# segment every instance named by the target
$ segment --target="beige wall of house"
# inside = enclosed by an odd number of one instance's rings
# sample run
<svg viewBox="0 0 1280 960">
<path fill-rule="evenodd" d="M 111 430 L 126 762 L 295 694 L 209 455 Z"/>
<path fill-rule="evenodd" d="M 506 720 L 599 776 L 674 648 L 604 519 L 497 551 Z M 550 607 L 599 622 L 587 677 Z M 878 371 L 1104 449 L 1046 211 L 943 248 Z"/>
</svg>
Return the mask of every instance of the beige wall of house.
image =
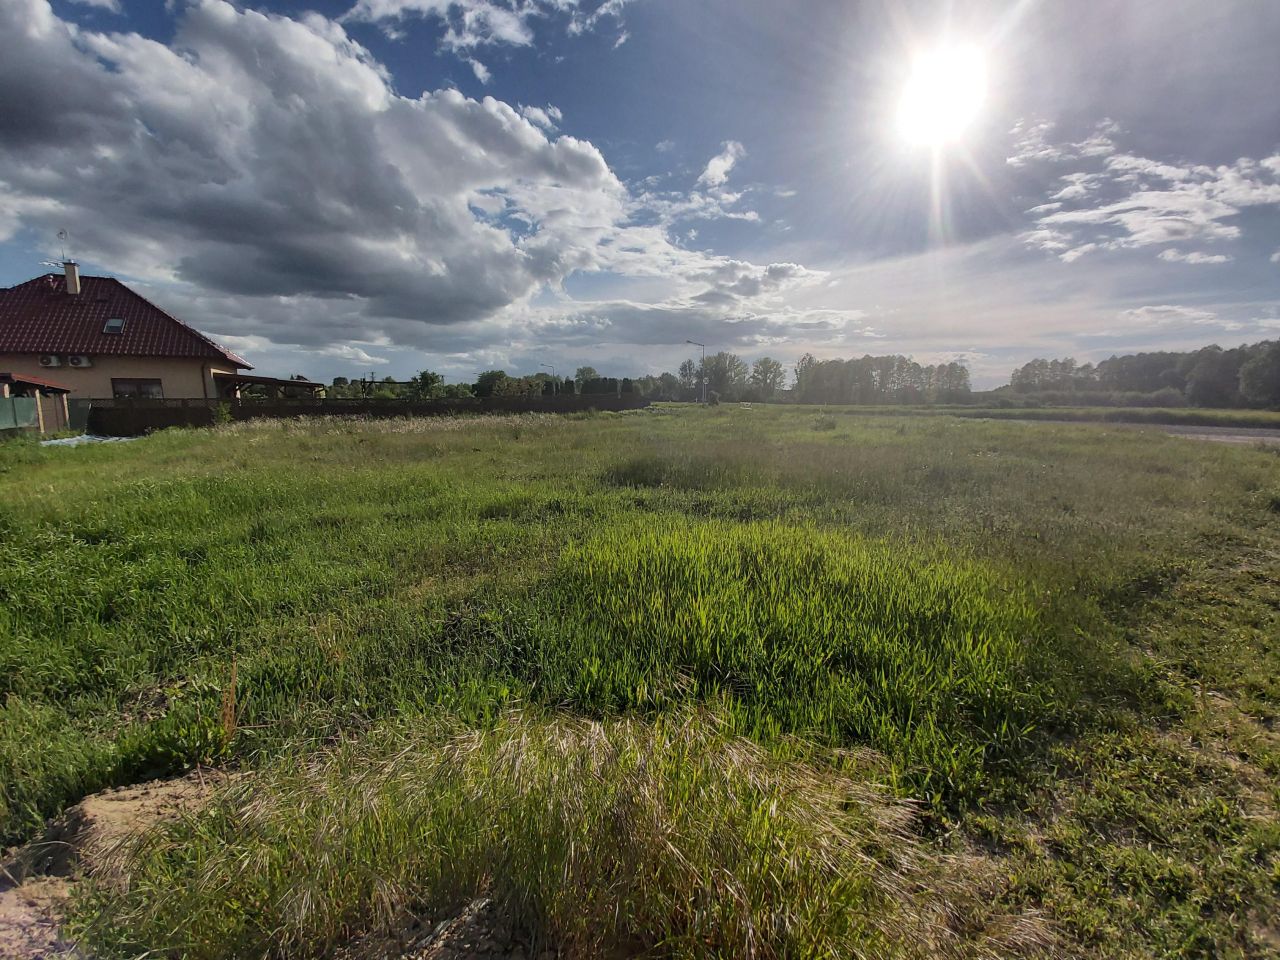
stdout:
<svg viewBox="0 0 1280 960">
<path fill-rule="evenodd" d="M 219 394 L 211 376 L 216 372 L 234 373 L 235 369 L 228 364 L 193 358 L 155 358 L 124 356 L 92 356 L 92 367 L 80 368 L 67 366 L 41 367 L 38 354 L 0 354 L 0 372 L 39 377 L 71 388 L 71 399 L 104 399 L 114 397 L 112 379 L 143 380 L 160 380 L 164 398 L 172 399 L 216 398 Z"/>
</svg>

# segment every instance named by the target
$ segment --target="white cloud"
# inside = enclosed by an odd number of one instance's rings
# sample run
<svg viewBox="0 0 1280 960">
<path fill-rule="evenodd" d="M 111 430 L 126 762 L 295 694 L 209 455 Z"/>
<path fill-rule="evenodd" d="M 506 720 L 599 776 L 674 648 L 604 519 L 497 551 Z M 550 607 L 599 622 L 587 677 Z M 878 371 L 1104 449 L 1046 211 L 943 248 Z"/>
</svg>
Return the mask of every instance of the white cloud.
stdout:
<svg viewBox="0 0 1280 960">
<path fill-rule="evenodd" d="M 710 187 L 720 187 L 727 181 L 729 174 L 740 159 L 744 158 L 746 151 L 742 144 L 736 141 L 726 141 L 721 152 L 711 159 L 697 181 L 699 185 Z"/>
<path fill-rule="evenodd" d="M 487 85 L 491 79 L 491 73 L 487 67 L 481 62 L 471 57 L 468 63 L 477 79 L 483 84 Z"/>
<path fill-rule="evenodd" d="M 1229 256 L 1220 254 L 1212 255 L 1197 251 L 1185 253 L 1175 248 L 1169 248 L 1159 253 L 1159 259 L 1170 262 L 1181 262 L 1191 264 L 1219 264 L 1228 262 L 1233 259 Z"/>
<path fill-rule="evenodd" d="M 1226 331 L 1234 331 L 1243 329 L 1244 325 L 1240 323 L 1221 319 L 1216 313 L 1203 309 L 1164 304 L 1165 305 L 1150 305 L 1121 311 L 1119 317 L 1126 325 L 1144 328 L 1164 328 L 1210 327 Z"/>
<path fill-rule="evenodd" d="M 64 224 L 76 224 L 77 253 L 87 266 L 126 276 L 157 301 L 203 329 L 270 354 L 265 345 L 295 344 L 314 356 L 382 364 L 402 349 L 449 343 L 451 352 L 476 355 L 526 337 L 545 309 L 606 324 L 617 342 L 650 342 L 686 322 L 705 330 L 728 323 L 718 343 L 773 335 L 807 318 L 778 299 L 821 277 L 797 264 L 753 264 L 686 249 L 673 238 L 687 233 L 689 220 L 757 217 L 739 206 L 739 195 L 716 190 L 657 194 L 628 191 L 592 144 L 554 130 L 562 115 L 554 106 L 517 108 L 490 97 L 471 99 L 450 88 L 408 97 L 394 92 L 386 69 L 339 24 L 313 13 L 299 20 L 237 8 L 221 0 L 198 0 L 183 11 L 171 45 L 130 34 L 100 34 L 59 21 L 45 0 L 8 0 L 0 6 L 0 33 L 14 40 L 0 67 L 0 230 L 51 236 Z M 582 273 L 600 274 L 617 288 L 646 289 L 646 295 L 577 302 L 565 290 L 565 280 Z"/>
<path fill-rule="evenodd" d="M 1190 178 L 1192 171 L 1188 168 L 1159 163 L 1145 158 L 1129 154 L 1116 154 L 1107 157 L 1106 166 L 1109 171 L 1117 175 L 1117 179 L 1126 182 L 1136 182 L 1145 177 L 1162 179 L 1168 181 L 1184 181 Z"/>
<path fill-rule="evenodd" d="M 118 14 L 122 12 L 122 8 L 120 0 L 73 0 L 71 1 L 82 5 L 94 7 L 107 10 Z"/>
<path fill-rule="evenodd" d="M 1270 256 L 1270 262 L 1280 264 L 1280 250 L 1278 250 Z"/>
<path fill-rule="evenodd" d="M 371 355 L 362 348 L 349 344 L 327 346 L 310 352 L 320 356 L 355 362 L 362 364 L 385 364 L 389 362 L 389 358 Z"/>
<path fill-rule="evenodd" d="M 593 7 L 590 0 L 426 0 L 359 0 L 344 16 L 343 20 L 379 23 L 387 33 L 398 34 L 397 23 L 414 16 L 439 20 L 445 25 L 442 46 L 455 52 L 465 52 L 484 45 L 528 46 L 534 41 L 534 27 L 537 22 L 556 15 L 568 17 L 567 33 L 576 35 L 592 31 L 605 16 L 620 20 L 626 0 L 608 0 Z M 626 41 L 625 30 L 615 47 Z"/>
<path fill-rule="evenodd" d="M 534 106 L 521 106 L 520 111 L 521 115 L 539 127 L 549 132 L 556 132 L 557 124 L 562 118 L 561 110 L 553 106 L 542 108 Z"/>
<path fill-rule="evenodd" d="M 661 153 L 670 152 L 675 146 L 675 141 L 668 139 L 660 141 L 655 145 L 655 150 Z"/>
<path fill-rule="evenodd" d="M 1046 163 L 1076 162 L 1087 166 L 1060 176 L 1045 202 L 1027 211 L 1036 217 L 1034 228 L 1022 234 L 1026 245 L 1048 251 L 1069 262 L 1092 252 L 1178 243 L 1230 241 L 1241 237 L 1241 226 L 1234 220 L 1243 208 L 1280 205 L 1280 157 L 1259 161 L 1248 158 L 1215 167 L 1169 163 L 1118 151 L 1112 138 L 1120 132 L 1108 121 L 1085 141 L 1058 145 L 1036 141 L 1021 154 Z M 1232 258 L 1228 254 L 1184 253 L 1175 249 L 1160 253 L 1161 260 L 1199 264 L 1225 263 Z"/>
<path fill-rule="evenodd" d="M 1087 157 L 1106 157 L 1115 151 L 1115 145 L 1112 138 L 1120 132 L 1120 126 L 1110 119 L 1104 119 L 1097 124 L 1090 136 L 1081 141 L 1053 143 L 1049 138 L 1057 126 L 1052 121 L 1032 118 L 1022 118 L 1015 122 L 1009 133 L 1012 140 L 1010 155 L 1006 159 L 1006 164 L 1015 167 L 1023 167 L 1035 164 L 1055 163 Z"/>
</svg>

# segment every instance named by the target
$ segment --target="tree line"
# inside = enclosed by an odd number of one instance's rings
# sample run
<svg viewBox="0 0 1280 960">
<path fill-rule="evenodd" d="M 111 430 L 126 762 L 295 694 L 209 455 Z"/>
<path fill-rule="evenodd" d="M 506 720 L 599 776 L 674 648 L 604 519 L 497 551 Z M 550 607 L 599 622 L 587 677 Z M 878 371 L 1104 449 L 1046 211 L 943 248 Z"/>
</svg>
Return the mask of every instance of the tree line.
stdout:
<svg viewBox="0 0 1280 960">
<path fill-rule="evenodd" d="M 675 371 L 635 378 L 607 378 L 590 366 L 579 367 L 572 378 L 543 373 L 517 377 L 502 370 L 484 371 L 473 383 L 445 384 L 440 374 L 424 370 L 409 381 L 335 378 L 326 395 L 333 397 L 417 400 L 494 396 L 585 395 L 637 394 L 653 400 L 728 402 L 790 401 L 807 403 L 874 404 L 961 402 L 970 394 L 969 370 L 960 362 L 924 366 L 902 355 L 821 360 L 807 354 L 796 363 L 790 376 L 782 362 L 767 356 L 750 363 L 730 352 L 719 352 L 698 360 L 689 357 Z"/>
<path fill-rule="evenodd" d="M 1228 349 L 1213 345 L 1187 352 L 1164 351 L 1115 356 L 1095 364 L 1080 364 L 1074 359 L 1035 359 L 1012 372 L 1009 388 L 1013 393 L 1034 395 L 1047 402 L 1076 402 L 1105 403 L 1109 401 L 1164 406 L 1280 408 L 1280 341 L 1264 341 Z"/>
<path fill-rule="evenodd" d="M 425 370 L 406 381 L 398 381 L 389 376 L 379 379 L 372 375 L 368 378 L 352 380 L 345 377 L 335 377 L 326 390 L 326 396 L 334 398 L 421 401 L 437 399 L 455 399 L 497 397 L 525 397 L 566 394 L 593 395 L 613 395 L 634 393 L 638 389 L 632 380 L 603 377 L 593 367 L 579 367 L 572 378 L 543 373 L 522 376 L 509 374 L 499 369 L 484 371 L 471 383 L 445 383 L 442 374 Z"/>
</svg>

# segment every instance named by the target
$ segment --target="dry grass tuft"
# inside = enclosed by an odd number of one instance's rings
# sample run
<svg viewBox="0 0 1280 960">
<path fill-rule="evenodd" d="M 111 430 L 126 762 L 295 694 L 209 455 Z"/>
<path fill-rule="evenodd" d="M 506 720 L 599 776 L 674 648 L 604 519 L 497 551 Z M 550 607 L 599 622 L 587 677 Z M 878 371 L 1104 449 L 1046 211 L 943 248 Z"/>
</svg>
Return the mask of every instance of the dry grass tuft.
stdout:
<svg viewBox="0 0 1280 960">
<path fill-rule="evenodd" d="M 466 731 L 421 721 L 384 728 L 307 765 L 282 763 L 251 784 L 233 789 L 208 811 L 147 835 L 130 854 L 128 890 L 102 889 L 89 906 L 88 934 L 104 956 L 129 956 L 148 948 L 154 957 L 322 956 L 353 936 L 405 926 L 412 919 L 442 920 L 483 894 L 535 937 L 571 957 L 647 956 L 773 958 L 1006 955 L 1031 952 L 1049 942 L 1035 918 L 1002 916 L 985 904 L 978 861 L 938 858 L 912 834 L 912 806 L 829 766 L 792 759 L 730 735 L 711 713 L 699 710 L 653 724 L 627 719 L 605 723 L 509 714 L 487 731 Z"/>
</svg>

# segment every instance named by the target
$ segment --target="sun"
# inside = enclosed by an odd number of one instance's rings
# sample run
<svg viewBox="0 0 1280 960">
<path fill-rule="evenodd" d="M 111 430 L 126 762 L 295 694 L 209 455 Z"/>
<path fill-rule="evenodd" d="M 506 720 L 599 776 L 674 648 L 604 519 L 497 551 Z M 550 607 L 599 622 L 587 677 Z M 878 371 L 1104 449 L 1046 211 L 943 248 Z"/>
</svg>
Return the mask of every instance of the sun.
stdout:
<svg viewBox="0 0 1280 960">
<path fill-rule="evenodd" d="M 917 54 L 913 60 L 911 72 L 898 105 L 897 126 L 899 133 L 912 144 L 937 148 L 958 140 L 979 114 L 986 96 L 987 74 L 985 61 L 981 51 L 972 44 L 945 44 Z"/>
</svg>

